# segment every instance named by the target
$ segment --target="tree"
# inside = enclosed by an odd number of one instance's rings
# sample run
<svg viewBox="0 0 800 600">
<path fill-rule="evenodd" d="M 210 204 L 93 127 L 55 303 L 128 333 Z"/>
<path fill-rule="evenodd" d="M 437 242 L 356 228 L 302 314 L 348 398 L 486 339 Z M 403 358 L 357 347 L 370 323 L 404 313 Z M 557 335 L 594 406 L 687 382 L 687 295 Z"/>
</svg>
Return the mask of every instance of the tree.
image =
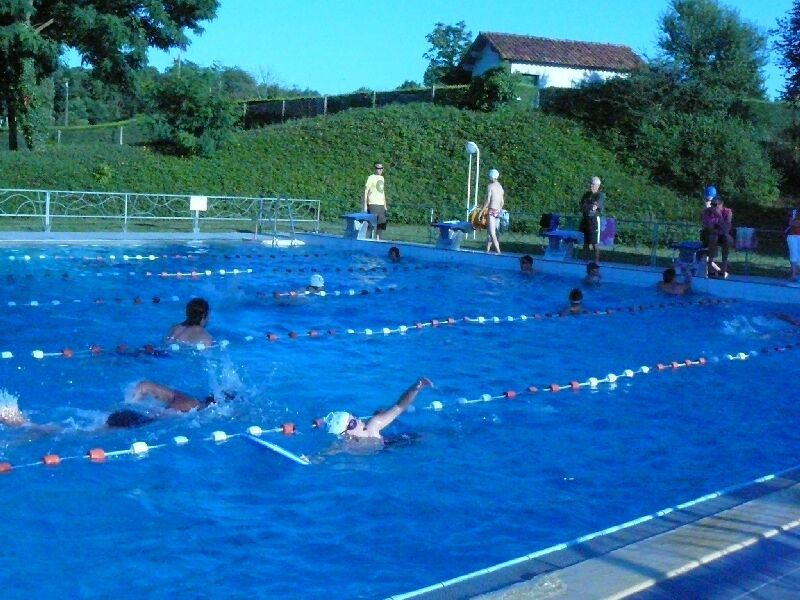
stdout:
<svg viewBox="0 0 800 600">
<path fill-rule="evenodd" d="M 454 25 L 446 25 L 440 21 L 436 23 L 432 32 L 425 37 L 432 47 L 422 56 L 430 61 L 422 79 L 426 85 L 462 83 L 466 81 L 465 75 L 459 67 L 460 62 L 471 43 L 471 32 L 467 31 L 465 21 L 460 21 Z"/>
<path fill-rule="evenodd" d="M 423 87 L 421 84 L 413 80 L 405 80 L 398 86 L 394 89 L 399 90 L 418 89 Z"/>
<path fill-rule="evenodd" d="M 688 105 L 685 110 L 705 110 L 728 109 L 738 100 L 745 98 L 765 98 L 762 70 L 768 60 L 766 36 L 753 25 L 741 20 L 737 11 L 720 5 L 716 0 L 672 0 L 670 8 L 661 19 L 659 41 L 660 59 L 651 66 L 669 72 L 680 87 Z"/>
<path fill-rule="evenodd" d="M 151 125 L 158 141 L 175 149 L 178 154 L 211 156 L 229 136 L 241 112 L 241 107 L 227 98 L 220 88 L 212 70 L 199 68 L 188 62 L 179 73 L 174 69 L 159 80 L 152 91 Z"/>
<path fill-rule="evenodd" d="M 90 65 L 101 79 L 123 85 L 132 85 L 134 71 L 146 65 L 148 47 L 164 50 L 188 45 L 187 30 L 202 33 L 199 23 L 215 17 L 220 0 L 82 0 L 56 0 L 40 1 L 0 0 L 0 102 L 5 109 L 9 123 L 9 149 L 17 150 L 17 131 L 20 124 L 30 148 L 34 139 L 26 132 L 37 104 L 36 84 L 55 71 L 59 54 L 66 46 L 77 50 L 85 63 Z"/>
<path fill-rule="evenodd" d="M 779 63 L 786 73 L 786 81 L 782 95 L 783 99 L 793 103 L 800 101 L 800 0 L 795 0 L 789 12 L 787 17 L 778 20 L 776 29 L 771 32 L 778 37 L 773 46 L 780 55 Z"/>
</svg>

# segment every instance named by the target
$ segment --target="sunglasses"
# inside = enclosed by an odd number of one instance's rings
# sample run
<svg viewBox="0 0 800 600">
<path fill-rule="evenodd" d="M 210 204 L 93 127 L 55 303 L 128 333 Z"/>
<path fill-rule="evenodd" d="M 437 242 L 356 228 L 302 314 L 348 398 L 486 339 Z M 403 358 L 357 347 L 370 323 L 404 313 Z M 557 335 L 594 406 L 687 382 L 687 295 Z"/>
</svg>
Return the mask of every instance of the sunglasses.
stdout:
<svg viewBox="0 0 800 600">
<path fill-rule="evenodd" d="M 348 432 L 353 430 L 357 427 L 358 423 L 358 419 L 356 418 L 351 418 L 349 421 L 345 430 L 345 432 Z"/>
<path fill-rule="evenodd" d="M 376 165 L 375 170 L 384 170 L 384 167 L 380 166 L 381 167 L 377 166 Z"/>
</svg>

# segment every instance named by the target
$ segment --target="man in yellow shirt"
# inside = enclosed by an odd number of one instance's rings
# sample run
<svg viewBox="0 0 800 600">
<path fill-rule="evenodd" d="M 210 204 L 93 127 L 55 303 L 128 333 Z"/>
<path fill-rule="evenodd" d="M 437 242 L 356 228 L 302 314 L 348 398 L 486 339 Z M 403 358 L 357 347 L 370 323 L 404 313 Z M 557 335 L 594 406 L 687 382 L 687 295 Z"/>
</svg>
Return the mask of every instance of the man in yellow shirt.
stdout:
<svg viewBox="0 0 800 600">
<path fill-rule="evenodd" d="M 375 214 L 377 218 L 377 229 L 373 232 L 375 239 L 382 240 L 382 234 L 386 228 L 386 215 L 388 208 L 384 188 L 384 179 L 383 175 L 384 169 L 383 164 L 379 162 L 375 164 L 375 172 L 367 178 L 364 190 L 363 199 L 363 211 L 371 214 Z"/>
</svg>

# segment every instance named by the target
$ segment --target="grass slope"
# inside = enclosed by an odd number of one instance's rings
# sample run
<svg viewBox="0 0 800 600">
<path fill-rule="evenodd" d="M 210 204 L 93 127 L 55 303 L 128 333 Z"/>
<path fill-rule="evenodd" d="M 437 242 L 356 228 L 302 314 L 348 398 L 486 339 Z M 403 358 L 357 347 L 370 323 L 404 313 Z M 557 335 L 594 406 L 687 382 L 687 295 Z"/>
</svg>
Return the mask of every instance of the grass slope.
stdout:
<svg viewBox="0 0 800 600">
<path fill-rule="evenodd" d="M 360 207 L 363 182 L 377 159 L 386 165 L 387 191 L 395 222 L 421 222 L 433 207 L 440 218 L 461 217 L 465 205 L 467 161 L 463 146 L 467 140 L 475 141 L 481 149 L 482 172 L 479 199 L 485 194 L 485 174 L 491 166 L 499 169 L 511 212 L 537 214 L 551 211 L 574 214 L 589 177 L 596 174 L 604 179 L 608 214 L 627 219 L 697 220 L 698 202 L 679 197 L 667 189 L 650 184 L 644 174 L 632 172 L 617 161 L 614 155 L 595 144 L 573 122 L 532 111 L 503 111 L 487 114 L 425 104 L 417 104 L 379 109 L 356 109 L 330 116 L 290 122 L 283 125 L 238 133 L 214 158 L 182 158 L 160 155 L 147 148 L 100 144 L 66 145 L 37 152 L 0 153 L 0 187 L 267 196 L 323 199 L 323 217 L 329 219 Z"/>
</svg>

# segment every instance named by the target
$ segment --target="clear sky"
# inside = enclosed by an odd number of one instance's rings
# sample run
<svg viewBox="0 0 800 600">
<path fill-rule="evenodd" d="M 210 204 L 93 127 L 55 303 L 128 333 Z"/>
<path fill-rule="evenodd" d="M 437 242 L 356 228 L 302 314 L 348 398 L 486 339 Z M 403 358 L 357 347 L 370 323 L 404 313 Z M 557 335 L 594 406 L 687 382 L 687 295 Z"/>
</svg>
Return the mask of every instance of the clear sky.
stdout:
<svg viewBox="0 0 800 600">
<path fill-rule="evenodd" d="M 421 82 L 427 62 L 422 56 L 429 47 L 425 37 L 439 21 L 449 25 L 464 20 L 474 37 L 481 31 L 522 34 L 563 39 L 623 44 L 646 56 L 655 56 L 659 17 L 668 8 L 668 0 L 496 0 L 490 3 L 484 0 L 221 0 L 217 18 L 205 24 L 205 32 L 193 39 L 183 58 L 201 65 L 239 66 L 261 80 L 265 77 L 282 85 L 313 89 L 325 94 L 346 93 L 362 87 L 377 90 L 393 89 L 406 80 Z M 778 18 L 786 16 L 793 0 L 723 0 L 723 4 L 739 11 L 741 17 L 765 31 L 774 27 Z M 774 63 L 766 69 L 768 94 L 774 98 L 783 85 L 782 73 Z M 152 52 L 150 62 L 161 70 L 174 61 L 179 52 Z"/>
</svg>

